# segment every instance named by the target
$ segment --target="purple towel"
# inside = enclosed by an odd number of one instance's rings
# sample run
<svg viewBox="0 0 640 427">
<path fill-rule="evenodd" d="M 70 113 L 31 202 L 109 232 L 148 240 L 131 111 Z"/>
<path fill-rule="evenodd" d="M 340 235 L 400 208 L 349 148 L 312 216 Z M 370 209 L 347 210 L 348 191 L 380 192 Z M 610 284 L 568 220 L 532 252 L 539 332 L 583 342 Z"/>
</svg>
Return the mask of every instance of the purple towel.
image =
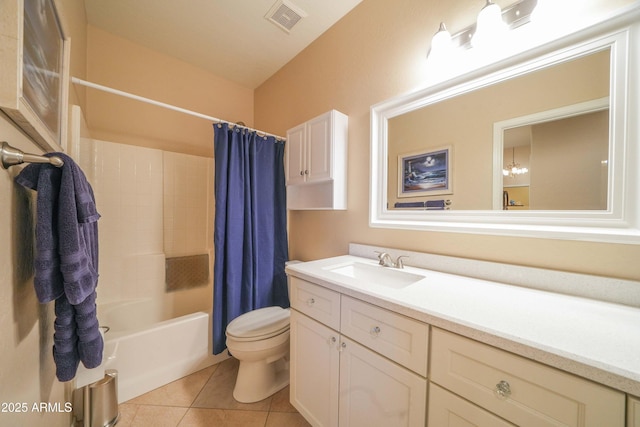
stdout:
<svg viewBox="0 0 640 427">
<path fill-rule="evenodd" d="M 56 316 L 53 354 L 57 369 L 57 376 L 60 381 L 68 381 L 74 377 L 80 360 L 88 368 L 98 367 L 102 360 L 103 341 L 99 332 L 95 302 L 98 277 L 98 235 L 97 222 L 100 217 L 96 209 L 93 191 L 81 169 L 70 157 L 62 153 L 49 153 L 63 159 L 64 167 L 57 168 L 49 164 L 31 164 L 24 168 L 16 178 L 17 183 L 27 188 L 37 191 L 36 254 L 34 266 L 35 272 L 34 284 L 37 297 L 42 304 L 56 300 Z"/>
</svg>

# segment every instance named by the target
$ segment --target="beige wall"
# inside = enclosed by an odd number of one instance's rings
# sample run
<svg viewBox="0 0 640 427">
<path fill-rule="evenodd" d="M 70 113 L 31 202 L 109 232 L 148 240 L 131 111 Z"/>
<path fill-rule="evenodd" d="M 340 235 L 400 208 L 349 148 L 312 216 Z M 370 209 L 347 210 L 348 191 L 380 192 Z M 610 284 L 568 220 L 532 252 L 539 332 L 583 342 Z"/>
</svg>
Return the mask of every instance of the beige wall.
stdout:
<svg viewBox="0 0 640 427">
<path fill-rule="evenodd" d="M 425 59 L 430 40 L 442 19 L 454 31 L 472 23 L 482 2 L 470 2 L 466 0 L 438 1 L 412 0 L 393 2 L 386 0 L 366 0 L 255 91 L 255 126 L 277 134 L 284 134 L 288 128 L 333 108 L 349 115 L 348 210 L 336 212 L 313 212 L 295 211 L 290 213 L 290 257 L 306 260 L 346 253 L 350 242 L 380 245 L 441 254 L 640 280 L 640 271 L 635 265 L 640 257 L 640 246 L 592 243 L 461 234 L 378 229 L 368 227 L 370 116 L 369 109 L 371 105 L 421 86 Z M 581 3 L 581 10 L 586 14 L 599 14 L 632 2 L 627 1 L 590 0 Z"/>
<path fill-rule="evenodd" d="M 133 43 L 97 28 L 88 26 L 87 77 L 89 81 L 232 122 L 242 121 L 250 127 L 253 123 L 253 91 L 183 62 Z M 211 122 L 155 106 L 94 90 L 87 89 L 87 107 L 84 113 L 93 138 L 97 139 L 203 156 L 213 157 L 213 131 Z"/>
<path fill-rule="evenodd" d="M 532 128 L 531 181 L 531 209 L 558 209 L 562 210 L 583 209 L 588 210 L 607 209 L 607 183 L 608 168 L 602 161 L 608 159 L 608 151 L 609 115 L 607 110 L 535 125 Z M 535 166 L 544 165 L 542 171 Z"/>
<path fill-rule="evenodd" d="M 38 303 L 33 286 L 33 264 L 34 250 L 33 243 L 35 198 L 18 188 L 12 179 L 20 172 L 16 166 L 8 171 L 0 169 L 0 218 L 4 218 L 0 223 L 0 266 L 0 343 L 0 402 L 24 402 L 29 405 L 25 413 L 0 412 L 0 426 L 62 426 L 71 419 L 69 414 L 43 414 L 32 411 L 33 403 L 48 402 L 64 404 L 70 400 L 66 394 L 64 385 L 55 378 L 55 368 L 51 354 L 53 342 L 53 324 L 54 320 L 53 303 L 42 305 Z M 28 152 L 37 152 L 37 147 L 0 113 L 0 135 L 14 146 Z"/>
</svg>

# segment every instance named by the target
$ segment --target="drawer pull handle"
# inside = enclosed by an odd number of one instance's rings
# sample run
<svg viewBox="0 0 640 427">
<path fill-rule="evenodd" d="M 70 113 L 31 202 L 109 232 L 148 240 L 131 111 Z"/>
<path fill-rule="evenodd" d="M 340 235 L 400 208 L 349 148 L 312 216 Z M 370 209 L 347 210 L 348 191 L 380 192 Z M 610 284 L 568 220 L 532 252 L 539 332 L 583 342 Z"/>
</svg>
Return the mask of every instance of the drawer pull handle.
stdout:
<svg viewBox="0 0 640 427">
<path fill-rule="evenodd" d="M 510 384 L 506 381 L 503 380 L 496 384 L 496 388 L 494 392 L 497 398 L 501 400 L 507 399 L 511 394 Z"/>
<path fill-rule="evenodd" d="M 381 330 L 379 326 L 376 326 L 372 328 L 370 332 L 371 334 L 372 335 L 378 337 L 381 332 Z"/>
<path fill-rule="evenodd" d="M 309 307 L 314 306 L 312 305 L 316 303 L 315 302 L 314 298 L 311 298 L 307 300 L 307 304 Z"/>
</svg>

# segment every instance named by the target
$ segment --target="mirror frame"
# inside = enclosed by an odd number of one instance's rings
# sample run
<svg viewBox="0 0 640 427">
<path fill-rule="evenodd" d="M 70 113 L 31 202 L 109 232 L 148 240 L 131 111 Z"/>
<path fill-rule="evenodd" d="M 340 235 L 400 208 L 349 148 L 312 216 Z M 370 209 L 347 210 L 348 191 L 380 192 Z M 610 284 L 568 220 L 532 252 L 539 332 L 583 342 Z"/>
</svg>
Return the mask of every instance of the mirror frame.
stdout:
<svg viewBox="0 0 640 427">
<path fill-rule="evenodd" d="M 638 172 L 640 149 L 638 126 L 640 89 L 637 77 L 640 73 L 640 23 L 640 6 L 635 5 L 606 20 L 551 41 L 525 47 L 490 64 L 480 64 L 444 82 L 439 82 L 422 89 L 386 100 L 371 107 L 371 169 L 369 223 L 371 227 L 514 236 L 636 244 L 640 244 L 640 189 Z M 388 169 L 388 120 L 405 113 L 493 84 L 562 62 L 603 50 L 611 49 L 610 125 L 608 210 L 586 211 L 545 211 L 457 210 L 439 211 L 391 210 L 387 205 Z"/>
</svg>

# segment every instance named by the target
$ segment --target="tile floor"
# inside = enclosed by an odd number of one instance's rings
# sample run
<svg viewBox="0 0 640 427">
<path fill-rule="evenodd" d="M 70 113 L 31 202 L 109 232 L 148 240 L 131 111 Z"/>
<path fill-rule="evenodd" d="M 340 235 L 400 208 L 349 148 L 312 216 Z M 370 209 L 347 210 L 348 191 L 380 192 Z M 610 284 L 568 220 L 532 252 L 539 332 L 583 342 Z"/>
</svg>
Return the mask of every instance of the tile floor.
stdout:
<svg viewBox="0 0 640 427">
<path fill-rule="evenodd" d="M 119 406 L 121 417 L 116 427 L 186 427 L 213 426 L 232 427 L 274 427 L 278 426 L 295 427 L 302 427 L 311 425 L 289 404 L 289 387 L 262 401 L 250 404 L 243 404 L 235 401 L 232 396 L 238 365 L 237 360 L 231 358 L 224 361 L 121 404 Z"/>
</svg>

